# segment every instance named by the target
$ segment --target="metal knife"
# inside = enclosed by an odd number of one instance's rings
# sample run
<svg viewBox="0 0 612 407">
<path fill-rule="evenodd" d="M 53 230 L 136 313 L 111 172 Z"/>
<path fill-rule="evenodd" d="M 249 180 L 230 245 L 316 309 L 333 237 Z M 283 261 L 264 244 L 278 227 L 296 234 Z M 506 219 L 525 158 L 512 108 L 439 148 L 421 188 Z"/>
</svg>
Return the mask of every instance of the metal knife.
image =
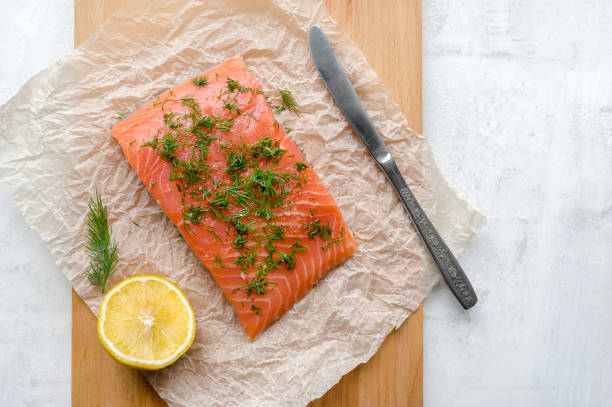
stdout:
<svg viewBox="0 0 612 407">
<path fill-rule="evenodd" d="M 400 172 L 386 145 L 378 133 L 362 104 L 322 30 L 316 25 L 309 30 L 308 40 L 315 64 L 323 81 L 339 107 L 372 156 L 391 182 L 443 277 L 446 283 L 461 305 L 466 309 L 473 307 L 477 302 L 477 297 L 470 282 L 460 265 L 435 228 L 417 201 Z"/>
</svg>

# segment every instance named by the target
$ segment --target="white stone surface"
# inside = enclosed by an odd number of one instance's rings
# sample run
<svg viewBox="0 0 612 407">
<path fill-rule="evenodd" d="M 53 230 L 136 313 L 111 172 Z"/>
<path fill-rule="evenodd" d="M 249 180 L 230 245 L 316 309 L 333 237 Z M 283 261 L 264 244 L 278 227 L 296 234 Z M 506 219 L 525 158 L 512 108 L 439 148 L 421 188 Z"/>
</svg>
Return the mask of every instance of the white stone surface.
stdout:
<svg viewBox="0 0 612 407">
<path fill-rule="evenodd" d="M 480 295 L 480 304 L 467 314 L 459 308 L 445 287 L 437 287 L 425 304 L 425 406 L 607 406 L 612 404 L 612 293 L 612 40 L 612 3 L 604 1 L 560 2 L 552 0 L 522 1 L 479 1 L 423 0 L 424 92 L 424 131 L 449 182 L 489 219 L 489 224 L 460 258 Z M 0 406 L 68 406 L 70 398 L 70 288 L 37 235 L 28 228 L 8 195 L 0 188 L 0 384 Z M 27 78 L 67 52 L 73 45 L 73 1 L 0 0 L 0 8 L 8 18 L 0 30 L 0 103 L 9 98 Z"/>
<path fill-rule="evenodd" d="M 5 189 L 0 189 L 0 406 L 70 406 L 70 394 L 71 293 L 69 284 L 54 262 L 48 250 L 37 234 L 28 227 Z M 73 0 L 50 1 L 30 0 L 0 0 L 0 10 L 4 16 L 0 31 L 0 103 L 4 103 L 30 76 L 43 69 L 69 51 L 73 45 Z"/>
<path fill-rule="evenodd" d="M 477 1 L 423 0 L 424 91 L 424 132 L 431 144 L 440 168 L 457 191 L 488 217 L 489 226 L 478 235 L 460 258 L 480 295 L 480 304 L 467 314 L 458 308 L 446 289 L 439 288 L 425 301 L 424 396 L 426 406 L 612 406 L 612 399 L 612 191 L 612 1 Z"/>
</svg>

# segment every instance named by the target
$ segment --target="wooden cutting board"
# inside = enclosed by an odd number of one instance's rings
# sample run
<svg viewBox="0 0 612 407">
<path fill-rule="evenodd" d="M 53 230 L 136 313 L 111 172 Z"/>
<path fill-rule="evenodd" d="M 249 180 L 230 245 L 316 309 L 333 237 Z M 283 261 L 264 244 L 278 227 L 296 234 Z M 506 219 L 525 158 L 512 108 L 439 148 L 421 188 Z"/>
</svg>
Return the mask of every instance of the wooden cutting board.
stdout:
<svg viewBox="0 0 612 407">
<path fill-rule="evenodd" d="M 411 126 L 421 134 L 422 128 L 421 0 L 324 0 L 333 18 L 342 25 L 348 36 L 358 44 L 384 84 L 401 107 Z M 311 403 L 312 407 L 421 406 L 423 374 L 422 367 L 423 315 L 421 306 L 399 329 L 391 333 L 375 356 L 366 364 L 361 365 L 348 374 L 321 398 Z M 149 407 L 166 405 L 138 372 L 117 363 L 106 352 L 98 341 L 95 316 L 73 290 L 72 303 L 72 406 L 136 406 Z M 75 47 L 83 42 L 113 13 L 130 2 L 129 0 L 75 0 Z"/>
</svg>

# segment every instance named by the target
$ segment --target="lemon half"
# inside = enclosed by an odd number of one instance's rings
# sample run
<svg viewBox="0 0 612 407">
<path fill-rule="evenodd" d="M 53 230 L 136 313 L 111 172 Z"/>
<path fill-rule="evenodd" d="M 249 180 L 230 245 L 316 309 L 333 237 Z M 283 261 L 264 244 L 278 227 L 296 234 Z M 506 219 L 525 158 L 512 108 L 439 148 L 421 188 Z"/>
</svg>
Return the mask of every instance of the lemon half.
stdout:
<svg viewBox="0 0 612 407">
<path fill-rule="evenodd" d="M 189 349 L 194 340 L 196 323 L 194 312 L 187 299 L 180 289 L 170 281 L 156 276 L 144 275 L 129 278 L 119 283 L 105 295 L 100 307 L 98 319 L 98 335 L 103 345 L 112 356 L 121 363 L 141 369 L 155 370 L 170 365 Z"/>
</svg>

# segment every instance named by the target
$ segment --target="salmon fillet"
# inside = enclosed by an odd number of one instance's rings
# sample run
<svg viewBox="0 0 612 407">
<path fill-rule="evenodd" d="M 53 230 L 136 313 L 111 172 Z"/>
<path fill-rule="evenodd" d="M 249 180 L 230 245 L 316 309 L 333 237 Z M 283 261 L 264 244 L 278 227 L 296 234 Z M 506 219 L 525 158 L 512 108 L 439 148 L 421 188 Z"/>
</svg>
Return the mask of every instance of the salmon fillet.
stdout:
<svg viewBox="0 0 612 407">
<path fill-rule="evenodd" d="M 112 136 L 119 142 L 127 159 L 149 191 L 180 231 L 185 240 L 210 272 L 232 305 L 249 338 L 253 339 L 299 300 L 330 270 L 348 258 L 356 249 L 356 243 L 344 221 L 338 207 L 302 153 L 275 119 L 272 109 L 258 83 L 239 56 L 228 60 L 150 101 L 111 129 Z"/>
</svg>

